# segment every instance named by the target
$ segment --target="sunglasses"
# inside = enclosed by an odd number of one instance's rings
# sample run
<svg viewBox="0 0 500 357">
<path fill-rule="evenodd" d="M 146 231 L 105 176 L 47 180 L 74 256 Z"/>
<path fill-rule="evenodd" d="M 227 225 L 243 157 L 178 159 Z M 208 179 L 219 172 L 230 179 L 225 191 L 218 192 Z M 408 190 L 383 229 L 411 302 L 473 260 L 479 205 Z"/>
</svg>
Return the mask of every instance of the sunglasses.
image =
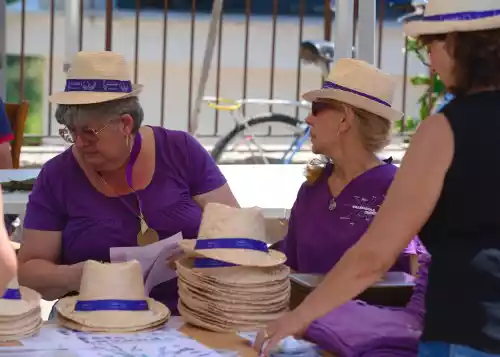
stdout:
<svg viewBox="0 0 500 357">
<path fill-rule="evenodd" d="M 67 142 L 73 144 L 76 142 L 77 137 L 79 137 L 86 142 L 94 143 L 99 140 L 99 134 L 109 126 L 112 122 L 112 120 L 99 129 L 94 129 L 85 127 L 77 131 L 69 128 L 67 126 L 63 128 L 59 129 L 59 135 Z"/>
<path fill-rule="evenodd" d="M 322 112 L 326 110 L 332 110 L 334 107 L 330 104 L 325 102 L 315 101 L 317 102 L 312 102 L 311 112 L 313 116 L 317 116 Z"/>
</svg>

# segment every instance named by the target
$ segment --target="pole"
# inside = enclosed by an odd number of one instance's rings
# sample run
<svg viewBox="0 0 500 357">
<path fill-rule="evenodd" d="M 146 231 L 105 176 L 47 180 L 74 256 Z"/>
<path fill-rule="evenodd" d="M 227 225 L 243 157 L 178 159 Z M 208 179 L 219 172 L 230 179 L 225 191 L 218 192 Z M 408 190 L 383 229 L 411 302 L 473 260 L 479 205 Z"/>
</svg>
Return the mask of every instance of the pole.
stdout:
<svg viewBox="0 0 500 357">
<path fill-rule="evenodd" d="M 5 86 L 5 80 L 6 58 L 6 27 L 7 29 L 6 22 L 6 5 L 5 1 L 0 1 L 0 98 L 6 99 Z"/>
<path fill-rule="evenodd" d="M 358 39 L 356 49 L 356 57 L 371 64 L 375 64 L 376 35 L 377 31 L 376 14 L 376 8 L 377 6 L 375 1 L 359 0 L 358 31 Z"/>
<path fill-rule="evenodd" d="M 64 6 L 65 12 L 65 50 L 64 63 L 63 68 L 64 72 L 68 72 L 73 58 L 79 50 L 79 46 L 80 30 L 79 23 L 80 11 L 79 0 L 65 0 Z"/>
<path fill-rule="evenodd" d="M 335 5 L 336 11 L 334 24 L 335 26 L 335 59 L 344 58 L 352 58 L 353 53 L 352 49 L 354 25 L 353 21 L 354 11 L 354 0 L 336 0 Z M 367 0 L 362 0 L 359 2 L 370 2 Z"/>
<path fill-rule="evenodd" d="M 200 111 L 210 70 L 217 37 L 217 31 L 221 16 L 223 7 L 223 0 L 214 0 L 213 4 L 211 21 L 207 38 L 199 85 L 192 115 L 188 124 L 188 130 L 192 135 L 196 135 L 198 127 Z M 223 26 L 221 22 L 219 26 Z"/>
</svg>

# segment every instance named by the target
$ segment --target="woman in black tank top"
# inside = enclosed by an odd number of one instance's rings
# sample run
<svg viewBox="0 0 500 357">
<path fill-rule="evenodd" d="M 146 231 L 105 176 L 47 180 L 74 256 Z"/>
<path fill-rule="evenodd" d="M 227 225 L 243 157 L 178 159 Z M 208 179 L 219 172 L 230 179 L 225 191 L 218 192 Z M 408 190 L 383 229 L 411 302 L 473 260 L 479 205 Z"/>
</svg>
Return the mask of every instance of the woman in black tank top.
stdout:
<svg viewBox="0 0 500 357">
<path fill-rule="evenodd" d="M 420 357 L 450 356 L 461 357 L 500 356 L 500 0 L 429 0 L 424 19 L 405 25 L 406 34 L 415 37 L 427 47 L 432 68 L 438 73 L 449 91 L 456 97 L 438 113 L 429 117 L 419 126 L 386 198 L 368 230 L 356 245 L 352 247 L 327 275 L 323 281 L 298 308 L 272 323 L 259 333 L 255 346 L 265 356 L 284 336 L 301 334 L 311 322 L 351 299 L 375 282 L 392 266 L 399 253 L 418 233 L 432 256 L 426 299 L 426 314 L 419 352 Z"/>
</svg>

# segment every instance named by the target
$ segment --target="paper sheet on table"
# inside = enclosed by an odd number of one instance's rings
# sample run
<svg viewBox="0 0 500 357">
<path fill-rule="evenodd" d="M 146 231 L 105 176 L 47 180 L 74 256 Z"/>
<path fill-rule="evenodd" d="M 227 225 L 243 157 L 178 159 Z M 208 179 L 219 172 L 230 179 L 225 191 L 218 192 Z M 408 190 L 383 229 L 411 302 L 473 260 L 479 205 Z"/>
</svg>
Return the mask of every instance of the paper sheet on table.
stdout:
<svg viewBox="0 0 500 357">
<path fill-rule="evenodd" d="M 110 256 L 111 262 L 121 262 L 135 260 L 140 262 L 143 274 L 146 295 L 148 295 L 154 287 L 162 283 L 170 280 L 176 277 L 176 271 L 168 266 L 167 260 L 181 252 L 181 248 L 179 247 L 179 243 L 183 238 L 182 233 L 180 232 L 168 238 L 163 239 L 156 243 L 140 247 L 114 247 L 110 248 Z"/>
<path fill-rule="evenodd" d="M 81 340 L 86 343 L 87 347 L 83 349 L 77 349 L 73 351 L 80 357 L 106 357 L 116 356 L 139 357 L 149 356 L 160 357 L 221 357 L 217 352 L 205 346 L 193 339 L 173 329 L 161 329 L 161 330 L 144 333 L 122 334 L 90 334 L 78 332 L 73 332 Z"/>
</svg>

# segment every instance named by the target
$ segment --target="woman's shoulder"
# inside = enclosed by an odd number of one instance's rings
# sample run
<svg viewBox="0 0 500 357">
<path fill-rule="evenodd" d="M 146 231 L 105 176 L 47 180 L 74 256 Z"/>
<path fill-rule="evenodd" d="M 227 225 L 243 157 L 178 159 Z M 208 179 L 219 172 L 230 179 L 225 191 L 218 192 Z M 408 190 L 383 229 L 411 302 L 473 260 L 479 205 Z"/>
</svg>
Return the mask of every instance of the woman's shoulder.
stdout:
<svg viewBox="0 0 500 357">
<path fill-rule="evenodd" d="M 70 175 L 74 172 L 76 161 L 73 155 L 71 147 L 55 156 L 44 163 L 41 169 L 40 174 L 46 179 L 53 179 L 57 178 L 58 181 Z"/>
<path fill-rule="evenodd" d="M 157 145 L 168 146 L 185 146 L 188 141 L 192 140 L 196 140 L 192 135 L 185 131 L 169 129 L 159 126 L 151 126 L 157 141 Z"/>
</svg>

